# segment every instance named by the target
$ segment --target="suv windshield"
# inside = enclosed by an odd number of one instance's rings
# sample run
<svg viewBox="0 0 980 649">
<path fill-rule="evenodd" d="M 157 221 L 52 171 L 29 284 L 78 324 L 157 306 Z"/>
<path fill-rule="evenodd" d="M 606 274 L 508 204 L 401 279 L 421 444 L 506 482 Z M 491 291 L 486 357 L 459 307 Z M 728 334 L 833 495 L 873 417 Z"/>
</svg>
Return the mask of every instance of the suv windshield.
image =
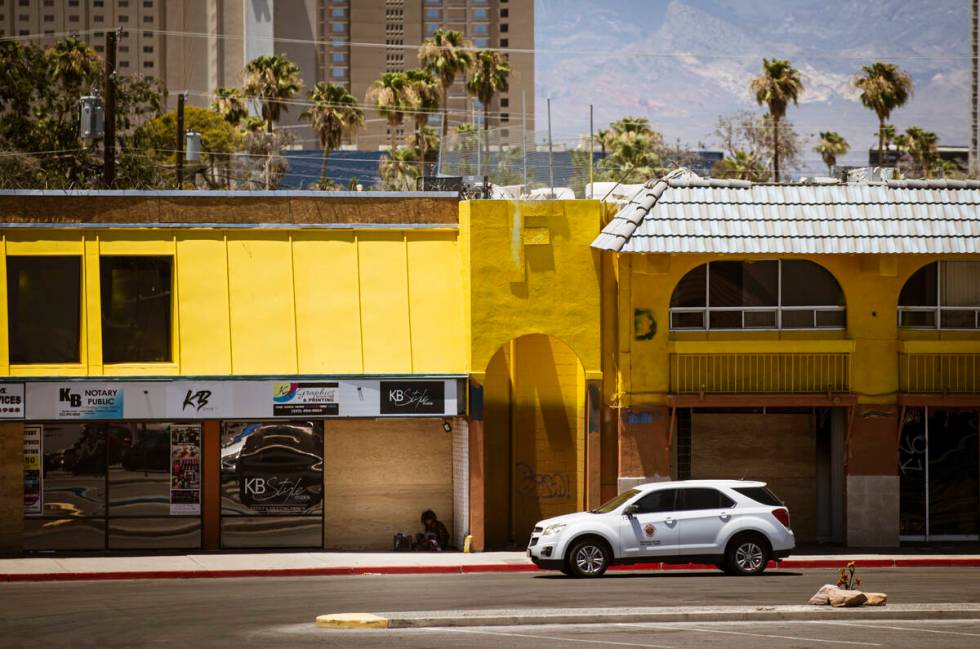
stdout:
<svg viewBox="0 0 980 649">
<path fill-rule="evenodd" d="M 591 513 L 610 513 L 641 492 L 635 489 L 632 489 L 619 495 L 597 508 L 592 510 Z"/>
<path fill-rule="evenodd" d="M 759 503 L 770 506 L 783 506 L 783 502 L 771 491 L 766 487 L 738 487 L 733 490 Z"/>
</svg>

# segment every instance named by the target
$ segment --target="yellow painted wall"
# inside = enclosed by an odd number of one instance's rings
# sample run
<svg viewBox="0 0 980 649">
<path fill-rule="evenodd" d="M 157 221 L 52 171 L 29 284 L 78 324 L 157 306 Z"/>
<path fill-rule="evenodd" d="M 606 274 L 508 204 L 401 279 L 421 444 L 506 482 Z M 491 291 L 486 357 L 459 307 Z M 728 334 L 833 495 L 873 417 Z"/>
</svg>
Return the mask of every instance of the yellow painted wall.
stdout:
<svg viewBox="0 0 980 649">
<path fill-rule="evenodd" d="M 460 208 L 461 241 L 469 262 L 469 270 L 466 312 L 470 322 L 470 353 L 472 373 L 479 378 L 496 352 L 508 341 L 530 333 L 548 334 L 565 342 L 577 355 L 590 379 L 601 377 L 601 339 L 600 298 L 601 254 L 589 246 L 600 227 L 600 201 L 465 201 Z"/>
<path fill-rule="evenodd" d="M 7 344 L 6 281 L 0 282 L 0 375 L 23 376 L 252 375 L 273 374 L 455 374 L 468 372 L 463 290 L 465 278 L 458 230 L 234 230 L 150 229 L 142 230 L 4 230 L 0 271 L 5 274 L 6 255 L 83 255 L 81 358 L 80 364 L 9 366 Z M 148 255 L 174 256 L 173 363 L 105 365 L 101 362 L 99 259 L 105 255 Z"/>
<path fill-rule="evenodd" d="M 584 507 L 585 483 L 584 419 L 585 415 L 585 381 L 583 368 L 572 349 L 554 337 L 531 333 L 508 343 L 491 360 L 484 384 L 486 542 L 489 547 L 500 547 L 507 542 L 511 529 L 515 543 L 525 542 L 534 523 L 539 520 L 580 510 Z"/>
<path fill-rule="evenodd" d="M 918 255 L 842 255 L 782 256 L 783 259 L 804 258 L 820 264 L 834 275 L 844 291 L 847 307 L 847 331 L 691 332 L 669 333 L 669 303 L 674 287 L 688 271 L 709 261 L 724 259 L 774 259 L 772 255 L 751 256 L 622 254 L 616 260 L 617 283 L 606 290 L 616 290 L 618 308 L 604 310 L 604 330 L 617 336 L 616 352 L 607 344 L 606 367 L 617 367 L 616 381 L 606 379 L 606 402 L 621 405 L 662 404 L 669 389 L 669 354 L 674 350 L 694 353 L 747 352 L 765 353 L 784 352 L 851 352 L 851 387 L 862 403 L 887 403 L 895 401 L 898 388 L 898 352 L 912 341 L 942 341 L 949 351 L 980 350 L 980 336 L 976 332 L 926 331 L 899 329 L 897 325 L 897 300 L 905 281 L 919 268 L 938 259 L 953 259 L 953 256 Z M 656 322 L 656 333 L 651 340 L 636 340 L 633 333 L 635 308 L 650 309 Z"/>
</svg>

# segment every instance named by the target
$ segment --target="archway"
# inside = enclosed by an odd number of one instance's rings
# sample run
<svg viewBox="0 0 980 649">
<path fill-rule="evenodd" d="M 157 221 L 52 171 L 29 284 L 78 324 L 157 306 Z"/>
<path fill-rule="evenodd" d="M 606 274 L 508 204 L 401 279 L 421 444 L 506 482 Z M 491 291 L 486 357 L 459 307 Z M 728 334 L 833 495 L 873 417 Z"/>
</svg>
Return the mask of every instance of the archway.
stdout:
<svg viewBox="0 0 980 649">
<path fill-rule="evenodd" d="M 535 521 L 583 509 L 585 500 L 585 414 L 586 392 L 583 366 L 574 351 L 559 339 L 543 334 L 529 334 L 509 341 L 498 350 L 489 363 L 484 384 L 485 448 L 484 490 L 486 547 L 498 548 L 525 544 Z"/>
</svg>

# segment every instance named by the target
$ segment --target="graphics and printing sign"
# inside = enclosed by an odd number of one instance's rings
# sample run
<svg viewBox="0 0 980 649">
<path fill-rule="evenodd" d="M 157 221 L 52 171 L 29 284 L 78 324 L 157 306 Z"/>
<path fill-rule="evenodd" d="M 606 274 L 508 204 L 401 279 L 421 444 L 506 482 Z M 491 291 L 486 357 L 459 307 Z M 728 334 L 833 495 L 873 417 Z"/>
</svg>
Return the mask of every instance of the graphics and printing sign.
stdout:
<svg viewBox="0 0 980 649">
<path fill-rule="evenodd" d="M 301 382 L 291 383 L 283 382 L 274 384 L 272 397 L 273 405 L 273 416 L 335 416 L 339 414 L 339 382 Z"/>
<path fill-rule="evenodd" d="M 5 383 L 0 385 L 0 419 L 24 419 L 24 399 L 25 389 L 23 383 Z"/>
<path fill-rule="evenodd" d="M 445 410 L 445 385 L 443 381 L 413 381 L 409 380 L 389 381 L 381 380 L 380 385 L 380 414 L 397 415 L 443 414 Z"/>
<path fill-rule="evenodd" d="M 56 419 L 119 419 L 123 418 L 124 392 L 122 384 L 98 384 L 78 383 L 58 388 L 56 412 Z"/>
</svg>

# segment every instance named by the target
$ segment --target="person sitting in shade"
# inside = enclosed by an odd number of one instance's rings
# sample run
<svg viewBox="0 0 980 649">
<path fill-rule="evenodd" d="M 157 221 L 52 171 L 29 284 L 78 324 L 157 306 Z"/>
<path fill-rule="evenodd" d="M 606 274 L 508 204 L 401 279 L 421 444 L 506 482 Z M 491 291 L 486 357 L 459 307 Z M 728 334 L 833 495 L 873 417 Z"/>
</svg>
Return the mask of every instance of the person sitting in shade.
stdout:
<svg viewBox="0 0 980 649">
<path fill-rule="evenodd" d="M 415 547 L 417 550 L 428 551 L 440 551 L 448 549 L 449 541 L 449 534 L 445 525 L 437 519 L 436 514 L 431 510 L 427 510 L 421 514 L 421 522 L 423 525 L 423 532 L 417 535 Z"/>
</svg>

